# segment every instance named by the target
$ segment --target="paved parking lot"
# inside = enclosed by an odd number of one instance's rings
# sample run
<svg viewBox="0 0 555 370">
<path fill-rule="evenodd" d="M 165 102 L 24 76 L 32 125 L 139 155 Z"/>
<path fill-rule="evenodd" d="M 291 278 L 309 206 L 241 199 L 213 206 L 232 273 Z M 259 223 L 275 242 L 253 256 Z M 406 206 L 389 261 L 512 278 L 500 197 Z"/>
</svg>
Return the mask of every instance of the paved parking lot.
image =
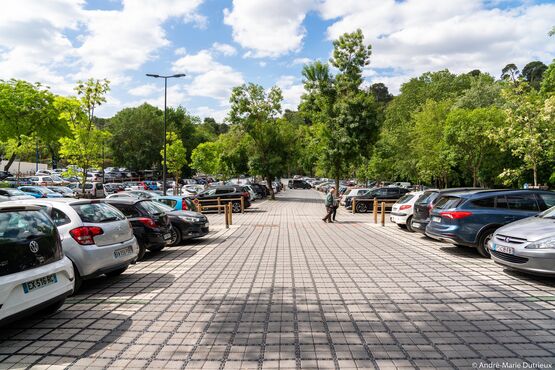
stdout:
<svg viewBox="0 0 555 370">
<path fill-rule="evenodd" d="M 20 321 L 0 330 L 0 368 L 23 368 L 29 366 L 45 368 L 164 368 L 209 369 L 376 368 L 487 368 L 492 365 L 550 368 L 555 361 L 555 280 L 535 278 L 508 272 L 469 249 L 441 244 L 401 230 L 394 225 L 373 225 L 369 214 L 355 215 L 339 212 L 337 224 L 325 224 L 320 220 L 324 212 L 321 194 L 311 190 L 290 190 L 281 194 L 278 201 L 256 202 L 249 212 L 234 217 L 234 224 L 228 231 L 222 227 L 223 215 L 210 215 L 213 232 L 207 239 L 163 251 L 132 267 L 121 277 L 88 282 L 81 293 L 69 299 L 60 312 L 50 318 Z"/>
</svg>

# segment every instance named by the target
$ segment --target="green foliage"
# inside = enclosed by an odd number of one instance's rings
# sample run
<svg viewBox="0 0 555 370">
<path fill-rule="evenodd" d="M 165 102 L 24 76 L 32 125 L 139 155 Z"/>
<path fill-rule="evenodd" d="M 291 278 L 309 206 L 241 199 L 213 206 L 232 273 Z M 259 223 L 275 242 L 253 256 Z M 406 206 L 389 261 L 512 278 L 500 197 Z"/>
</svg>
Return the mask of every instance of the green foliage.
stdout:
<svg viewBox="0 0 555 370">
<path fill-rule="evenodd" d="M 206 142 L 200 144 L 192 151 L 191 160 L 191 167 L 205 174 L 219 174 L 221 171 L 220 156 L 222 152 L 221 147 L 218 142 Z"/>
<path fill-rule="evenodd" d="M 522 76 L 529 85 L 537 90 L 539 90 L 542 80 L 544 72 L 547 70 L 547 66 L 543 62 L 539 61 L 534 61 L 529 63 L 523 68 L 522 72 Z"/>
<path fill-rule="evenodd" d="M 171 131 L 166 133 L 166 168 L 169 173 L 173 173 L 177 184 L 177 181 L 181 174 L 182 169 L 187 163 L 186 150 L 181 139 L 179 139 L 176 133 Z M 163 157 L 164 150 L 162 149 L 159 154 Z"/>
</svg>

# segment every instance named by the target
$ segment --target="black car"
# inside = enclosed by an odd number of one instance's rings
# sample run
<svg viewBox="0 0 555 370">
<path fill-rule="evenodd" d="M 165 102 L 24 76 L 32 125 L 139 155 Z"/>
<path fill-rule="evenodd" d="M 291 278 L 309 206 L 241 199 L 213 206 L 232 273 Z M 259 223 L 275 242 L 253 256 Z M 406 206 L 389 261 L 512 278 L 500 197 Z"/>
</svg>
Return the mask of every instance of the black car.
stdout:
<svg viewBox="0 0 555 370">
<path fill-rule="evenodd" d="M 428 189 L 417 199 L 414 205 L 414 212 L 410 227 L 416 232 L 425 233 L 426 227 L 430 221 L 430 212 L 441 195 L 459 191 L 476 190 L 480 188 L 450 188 L 446 189 Z"/>
<path fill-rule="evenodd" d="M 169 218 L 173 229 L 171 230 L 172 236 L 170 240 L 170 245 L 174 246 L 179 245 L 181 241 L 201 237 L 207 235 L 209 232 L 209 223 L 207 218 L 203 214 L 193 211 L 181 210 L 177 210 L 161 202 L 155 202 L 162 212 L 165 212 Z"/>
<path fill-rule="evenodd" d="M 238 185 L 236 186 L 222 186 L 212 187 L 205 190 L 192 197 L 194 199 L 200 199 L 202 206 L 209 205 L 214 205 L 218 204 L 218 199 L 220 199 L 220 204 L 232 203 L 232 210 L 234 213 L 241 212 L 241 203 L 240 198 L 243 198 L 244 207 L 247 208 L 251 206 L 249 199 L 251 195 L 245 187 Z"/>
<path fill-rule="evenodd" d="M 264 198 L 268 196 L 269 195 L 266 187 L 260 184 L 256 183 L 252 183 L 248 185 L 250 185 L 256 194 L 260 196 L 260 198 Z"/>
<path fill-rule="evenodd" d="M 162 211 L 158 204 L 150 200 L 124 197 L 126 198 L 109 198 L 104 201 L 120 210 L 127 218 L 130 222 L 133 228 L 133 232 L 139 245 L 139 249 L 138 260 L 142 259 L 147 249 L 150 251 L 155 252 L 162 250 L 165 246 L 170 244 L 172 238 L 171 229 L 172 227 L 170 219 L 166 212 Z"/>
<path fill-rule="evenodd" d="M 0 180 L 3 180 L 9 177 L 13 177 L 13 176 L 10 172 L 1 170 L 0 173 Z"/>
<path fill-rule="evenodd" d="M 292 189 L 311 189 L 312 187 L 309 183 L 304 180 L 295 179 L 293 180 L 289 180 L 288 185 L 289 188 Z"/>
<path fill-rule="evenodd" d="M 397 187 L 383 187 L 370 190 L 368 193 L 354 197 L 348 198 L 345 201 L 345 205 L 346 209 L 352 209 L 352 200 L 357 198 L 356 212 L 361 213 L 369 212 L 373 206 L 371 200 L 376 198 L 380 201 L 395 201 L 399 199 L 410 191 L 409 189 Z M 364 201 L 357 202 L 362 199 Z"/>
</svg>

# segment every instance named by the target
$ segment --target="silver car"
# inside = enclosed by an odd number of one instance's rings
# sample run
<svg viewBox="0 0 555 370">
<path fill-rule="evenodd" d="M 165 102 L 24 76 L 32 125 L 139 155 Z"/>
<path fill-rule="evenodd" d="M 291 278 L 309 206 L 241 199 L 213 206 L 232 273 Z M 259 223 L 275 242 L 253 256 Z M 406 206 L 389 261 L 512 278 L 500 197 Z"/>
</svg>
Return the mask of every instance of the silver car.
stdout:
<svg viewBox="0 0 555 370">
<path fill-rule="evenodd" d="M 555 276 L 555 206 L 535 216 L 523 219 L 509 224 L 498 229 L 494 234 L 488 245 L 493 260 L 497 263 L 515 270 L 518 270 L 534 274 Z"/>
<path fill-rule="evenodd" d="M 93 200 L 62 198 L 56 199 L 44 199 L 24 200 L 9 203 L 41 206 L 51 218 L 58 229 L 62 242 L 63 253 L 74 263 L 75 277 L 75 292 L 79 289 L 83 280 L 92 278 L 100 275 L 115 276 L 124 272 L 130 264 L 136 261 L 139 249 L 138 244 L 133 234 L 133 230 L 129 222 L 119 210 L 101 201 Z"/>
</svg>

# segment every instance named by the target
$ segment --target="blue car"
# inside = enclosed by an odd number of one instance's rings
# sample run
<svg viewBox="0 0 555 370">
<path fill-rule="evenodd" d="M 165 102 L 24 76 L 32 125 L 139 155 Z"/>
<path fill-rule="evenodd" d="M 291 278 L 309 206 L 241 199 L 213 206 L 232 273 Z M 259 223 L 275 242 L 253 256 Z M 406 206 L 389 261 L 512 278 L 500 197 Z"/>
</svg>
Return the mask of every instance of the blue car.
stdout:
<svg viewBox="0 0 555 370">
<path fill-rule="evenodd" d="M 153 190 L 151 191 L 159 190 L 159 189 L 158 185 L 156 181 L 143 181 L 143 182 L 148 188 L 148 190 Z"/>
<path fill-rule="evenodd" d="M 36 198 L 63 198 L 63 195 L 55 192 L 51 190 L 46 187 L 38 186 L 22 186 L 18 188 L 18 189 L 27 194 L 32 196 Z"/>
<path fill-rule="evenodd" d="M 470 191 L 454 192 L 443 195 L 438 199 L 430 213 L 430 220 L 425 233 L 428 237 L 438 240 L 452 243 L 458 246 L 464 246 L 475 247 L 482 256 L 489 257 L 488 243 L 496 229 L 511 222 L 535 215 L 555 205 L 555 192 L 536 190 L 474 190 Z"/>
<path fill-rule="evenodd" d="M 156 200 L 169 206 L 176 210 L 180 210 L 197 211 L 197 209 L 195 205 L 190 198 L 186 197 L 178 196 L 162 196 L 156 199 Z"/>
</svg>

